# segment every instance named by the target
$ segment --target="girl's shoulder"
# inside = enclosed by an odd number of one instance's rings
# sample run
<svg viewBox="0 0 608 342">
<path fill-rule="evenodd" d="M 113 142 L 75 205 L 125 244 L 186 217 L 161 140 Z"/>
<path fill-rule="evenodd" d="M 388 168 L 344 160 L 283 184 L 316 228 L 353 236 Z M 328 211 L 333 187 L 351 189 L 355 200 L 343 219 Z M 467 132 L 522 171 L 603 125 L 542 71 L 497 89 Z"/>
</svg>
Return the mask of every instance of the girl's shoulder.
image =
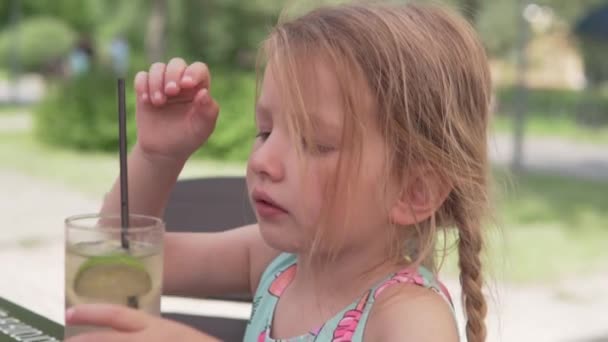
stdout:
<svg viewBox="0 0 608 342">
<path fill-rule="evenodd" d="M 458 329 L 451 309 L 441 297 L 421 287 L 408 284 L 402 284 L 386 290 L 382 297 L 378 298 L 370 313 L 365 330 L 365 341 L 400 341 L 404 340 L 419 341 L 459 341 Z"/>
<path fill-rule="evenodd" d="M 421 340 L 428 341 L 459 341 L 458 330 L 451 298 L 445 287 L 425 268 L 420 267 L 416 269 L 409 268 L 397 273 L 389 280 L 377 288 L 374 297 L 374 305 L 371 307 L 364 331 L 365 341 Z"/>
</svg>

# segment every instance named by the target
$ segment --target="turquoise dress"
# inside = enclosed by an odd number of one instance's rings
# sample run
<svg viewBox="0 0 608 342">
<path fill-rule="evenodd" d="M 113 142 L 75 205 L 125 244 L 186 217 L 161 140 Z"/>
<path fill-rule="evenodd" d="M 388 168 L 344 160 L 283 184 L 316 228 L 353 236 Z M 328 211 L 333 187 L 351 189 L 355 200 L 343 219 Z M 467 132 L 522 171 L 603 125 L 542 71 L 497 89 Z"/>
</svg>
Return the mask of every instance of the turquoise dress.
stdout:
<svg viewBox="0 0 608 342">
<path fill-rule="evenodd" d="M 246 342 L 301 342 L 305 341 L 328 342 L 349 342 L 362 341 L 364 329 L 367 319 L 375 300 L 383 290 L 395 284 L 410 283 L 430 289 L 443 296 L 453 309 L 452 301 L 446 288 L 436 279 L 432 273 L 422 266 L 417 268 L 408 267 L 390 275 L 377 285 L 370 289 L 360 298 L 337 314 L 318 328 L 303 335 L 285 339 L 274 339 L 270 337 L 271 326 L 276 306 L 281 295 L 293 279 L 297 267 L 295 255 L 283 253 L 271 262 L 263 274 L 254 298 L 251 317 L 248 324 L 244 340 Z"/>
</svg>

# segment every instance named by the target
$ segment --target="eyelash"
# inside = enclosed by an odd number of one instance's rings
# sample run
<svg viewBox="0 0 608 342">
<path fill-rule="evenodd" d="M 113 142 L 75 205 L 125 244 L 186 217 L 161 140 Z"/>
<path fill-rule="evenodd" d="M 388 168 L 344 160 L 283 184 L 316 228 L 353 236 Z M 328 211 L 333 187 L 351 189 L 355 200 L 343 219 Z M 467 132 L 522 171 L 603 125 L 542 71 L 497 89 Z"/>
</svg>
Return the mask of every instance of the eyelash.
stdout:
<svg viewBox="0 0 608 342">
<path fill-rule="evenodd" d="M 265 141 L 267 139 L 271 132 L 260 131 L 262 132 L 258 132 L 255 137 L 261 139 L 263 141 Z"/>
<path fill-rule="evenodd" d="M 326 154 L 334 151 L 336 149 L 332 146 L 318 144 L 317 143 L 315 152 L 319 154 Z M 261 140 L 262 142 L 266 141 L 271 133 L 270 131 L 261 131 L 256 134 L 256 138 Z M 305 150 L 309 150 L 308 144 L 303 138 L 302 141 L 302 146 L 303 146 Z"/>
<path fill-rule="evenodd" d="M 317 144 L 315 149 L 314 152 L 318 154 L 326 154 L 331 152 L 335 150 L 336 149 L 332 146 Z M 302 144 L 304 148 L 304 149 L 309 150 L 308 145 L 308 144 L 303 138 L 302 140 Z"/>
</svg>

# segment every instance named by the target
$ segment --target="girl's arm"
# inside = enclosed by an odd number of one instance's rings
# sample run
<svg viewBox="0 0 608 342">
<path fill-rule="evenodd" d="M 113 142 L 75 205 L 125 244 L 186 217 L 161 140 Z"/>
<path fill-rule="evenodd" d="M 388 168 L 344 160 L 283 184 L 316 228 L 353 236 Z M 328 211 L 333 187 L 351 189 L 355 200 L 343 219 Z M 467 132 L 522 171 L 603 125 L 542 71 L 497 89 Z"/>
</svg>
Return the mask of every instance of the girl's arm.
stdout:
<svg viewBox="0 0 608 342">
<path fill-rule="evenodd" d="M 257 223 L 255 224 L 217 233 L 168 233 L 165 238 L 164 293 L 171 295 L 198 297 L 216 296 L 234 293 L 255 293 L 261 274 L 270 261 L 280 253 L 271 248 L 262 240 Z"/>
</svg>

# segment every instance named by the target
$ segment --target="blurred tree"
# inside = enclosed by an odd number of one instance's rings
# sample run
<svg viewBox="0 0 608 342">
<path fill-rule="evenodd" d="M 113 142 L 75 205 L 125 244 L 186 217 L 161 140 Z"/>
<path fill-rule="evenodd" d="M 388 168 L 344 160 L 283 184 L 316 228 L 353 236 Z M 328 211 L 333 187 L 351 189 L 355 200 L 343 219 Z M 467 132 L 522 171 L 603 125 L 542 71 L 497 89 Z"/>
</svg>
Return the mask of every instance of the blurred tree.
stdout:
<svg viewBox="0 0 608 342">
<path fill-rule="evenodd" d="M 608 52 L 608 36 L 605 40 L 589 37 L 580 39 L 580 46 L 583 58 L 585 73 L 586 78 L 589 86 L 594 87 L 600 87 L 603 83 L 608 82 L 608 64 L 607 60 Z"/>
<path fill-rule="evenodd" d="M 528 59 L 526 53 L 529 37 L 529 24 L 525 17 L 523 12 L 529 4 L 529 0 L 518 0 L 517 6 L 515 7 L 514 16 L 517 20 L 518 24 L 517 65 L 517 107 L 514 114 L 513 149 L 513 154 L 511 164 L 511 169 L 515 172 L 521 171 L 523 167 L 524 153 L 524 140 L 525 120 L 528 109 L 528 93 L 526 81 L 526 76 L 528 65 Z"/>
<path fill-rule="evenodd" d="M 164 61 L 165 49 L 166 24 L 167 22 L 167 0 L 153 0 L 147 24 L 147 29 L 145 39 L 145 43 L 147 56 L 150 63 Z"/>
<path fill-rule="evenodd" d="M 27 0 L 21 0 L 22 11 L 24 17 L 36 15 L 43 15 L 51 17 L 55 17 L 63 21 L 73 29 L 78 32 L 91 32 L 97 22 L 97 16 L 100 6 L 103 6 L 103 2 L 92 0 L 59 0 L 49 1 Z"/>
<path fill-rule="evenodd" d="M 7 29 L 0 34 L 0 60 L 9 62 L 13 53 L 18 58 L 21 70 L 28 72 L 40 72 L 44 73 L 56 71 L 57 66 L 63 56 L 69 52 L 76 40 L 76 33 L 67 25 L 62 21 L 52 17 L 32 16 L 23 20 L 18 25 L 19 39 L 16 43 L 13 38 L 13 31 Z"/>
<path fill-rule="evenodd" d="M 608 52 L 608 4 L 600 7 L 591 9 L 580 18 L 573 30 L 580 39 L 580 44 L 585 66 L 585 72 L 589 85 L 594 87 L 600 85 L 604 82 L 608 81 L 608 63 L 606 63 L 606 55 Z"/>
<path fill-rule="evenodd" d="M 575 1 L 571 0 L 537 0 L 535 3 L 542 6 L 548 6 L 562 19 L 570 26 L 582 16 L 587 11 L 602 4 L 606 4 L 606 0 L 579 0 Z"/>
<path fill-rule="evenodd" d="M 481 11 L 478 16 L 477 23 L 477 29 L 489 53 L 494 56 L 504 56 L 510 54 L 515 50 L 517 42 L 517 36 L 518 18 L 516 17 L 518 5 L 516 1 L 486 1 Z"/>
<path fill-rule="evenodd" d="M 517 18 L 513 15 L 516 11 L 518 4 L 517 0 L 503 0 L 499 1 L 481 0 L 459 0 L 458 5 L 463 9 L 463 13 L 469 17 L 474 16 L 478 31 L 491 55 L 499 57 L 504 57 L 514 54 L 517 47 L 519 23 Z M 579 1 L 565 0 L 536 0 L 529 3 L 550 8 L 553 14 L 558 21 L 564 24 L 566 29 L 573 26 L 576 21 L 586 12 L 590 9 L 600 4 L 605 4 L 607 0 L 583 0 Z M 468 10 L 468 8 L 477 8 L 477 12 Z M 473 4 L 466 4 L 469 2 Z"/>
<path fill-rule="evenodd" d="M 275 24 L 284 1 L 280 0 L 257 0 L 253 1 L 241 0 L 176 0 L 169 3 L 168 41 L 168 48 L 174 53 L 193 59 L 200 59 L 212 64 L 234 67 L 243 67 L 249 69 L 253 66 L 254 55 L 259 43 L 265 36 L 269 27 Z"/>
<path fill-rule="evenodd" d="M 477 18 L 480 10 L 482 0 L 459 0 L 459 6 L 464 15 L 471 23 L 475 23 L 477 22 Z"/>
<path fill-rule="evenodd" d="M 579 44 L 583 59 L 585 75 L 587 81 L 585 95 L 582 99 L 577 118 L 579 122 L 589 125 L 595 125 L 604 122 L 608 119 L 608 113 L 602 108 L 601 104 L 593 100 L 593 93 L 602 93 L 602 89 L 608 82 L 608 64 L 605 59 L 608 54 L 608 3 L 603 6 L 591 9 L 581 17 L 574 29 L 579 38 Z"/>
<path fill-rule="evenodd" d="M 147 16 L 148 0 L 133 0 L 129 1 L 113 0 L 59 0 L 49 1 L 27 0 L 19 0 L 21 7 L 21 16 L 24 23 L 28 23 L 30 18 L 39 17 L 47 18 L 55 23 L 54 27 L 62 27 L 71 33 L 59 38 L 48 36 L 42 44 L 38 44 L 41 48 L 47 44 L 52 44 L 58 38 L 59 47 L 65 47 L 63 42 L 74 36 L 81 37 L 89 37 L 94 44 L 94 49 L 102 53 L 102 62 L 104 58 L 103 53 L 110 41 L 118 35 L 126 37 L 129 41 L 130 45 L 138 51 L 143 51 L 143 39 L 145 28 L 145 20 Z M 0 17 L 10 18 L 10 9 L 7 1 L 0 1 Z M 10 35 L 7 24 L 9 20 L 0 20 L 0 35 Z M 48 54 L 43 51 L 40 55 L 40 59 Z M 52 46 L 50 51 L 56 51 L 58 47 Z M 49 34 L 58 31 L 55 29 L 50 29 Z M 44 30 L 41 30 L 41 38 L 44 38 Z"/>
<path fill-rule="evenodd" d="M 164 60 L 166 50 L 171 51 L 171 55 L 181 55 L 187 58 L 204 60 L 215 65 L 231 67 L 244 67 L 251 70 L 258 45 L 272 25 L 276 22 L 279 13 L 287 1 L 281 0 L 136 0 L 129 1 L 111 0 L 56 0 L 52 1 L 20 0 L 23 19 L 41 15 L 54 18 L 61 22 L 79 37 L 89 37 L 102 63 L 107 59 L 107 51 L 109 43 L 118 36 L 127 38 L 134 62 L 130 63 L 134 68 L 142 68 L 151 61 Z M 0 1 L 0 16 L 9 19 L 10 7 L 6 1 Z M 0 32 L 8 30 L 8 20 L 1 20 L 0 25 Z"/>
</svg>

